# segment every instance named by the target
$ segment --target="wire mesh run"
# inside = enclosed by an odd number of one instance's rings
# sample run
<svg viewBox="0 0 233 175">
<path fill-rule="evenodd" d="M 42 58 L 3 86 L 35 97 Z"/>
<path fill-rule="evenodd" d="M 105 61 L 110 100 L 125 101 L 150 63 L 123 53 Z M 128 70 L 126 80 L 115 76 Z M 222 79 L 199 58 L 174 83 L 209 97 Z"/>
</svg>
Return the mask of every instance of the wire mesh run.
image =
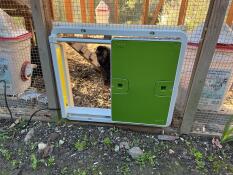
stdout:
<svg viewBox="0 0 233 175">
<path fill-rule="evenodd" d="M 233 69 L 233 27 L 233 3 L 231 0 L 226 15 L 224 24 L 223 24 L 216 48 L 206 80 L 205 84 L 199 104 L 198 110 L 196 114 L 196 119 L 193 127 L 193 131 L 199 133 L 203 133 L 207 132 L 214 133 L 222 133 L 225 124 L 233 113 Z"/>
<path fill-rule="evenodd" d="M 180 29 L 186 32 L 188 37 L 189 42 L 185 57 L 185 62 L 183 66 L 177 102 L 174 122 L 178 128 L 181 121 L 181 114 L 184 109 L 185 101 L 187 95 L 187 91 L 198 46 L 200 40 L 204 22 L 206 17 L 210 1 L 211 0 L 126 0 L 82 0 L 78 1 L 74 0 L 52 0 L 53 12 L 55 22 L 61 22 L 67 25 L 72 25 L 76 23 L 80 23 L 84 24 L 89 23 L 112 24 L 137 25 L 136 28 L 143 28 L 149 25 L 155 25 L 162 29 Z M 226 116 L 233 114 L 232 81 L 233 53 L 232 42 L 233 4 L 231 0 L 219 40 L 207 78 L 198 109 L 197 115 L 193 130 L 197 131 L 196 123 L 200 124 L 201 123 L 214 123 L 218 124 L 219 119 L 223 121 L 222 124 L 229 118 Z M 75 67 L 80 64 L 74 62 L 70 66 Z M 75 81 L 76 77 L 71 74 L 71 79 Z M 66 48 L 66 52 L 69 52 L 69 48 Z M 207 103 L 211 103 L 208 107 Z M 214 96 L 217 92 L 218 95 Z"/>
<path fill-rule="evenodd" d="M 28 0 L 0 0 L 0 70 L 0 80 L 6 81 L 7 85 L 7 100 L 10 107 L 12 111 L 14 116 L 19 116 L 17 115 L 25 116 L 29 115 L 35 110 L 46 107 L 48 102 L 45 90 L 42 71 L 36 39 L 33 26 L 32 13 L 29 2 Z M 2 117 L 6 117 L 9 113 L 5 107 L 6 103 L 4 97 L 4 87 L 3 82 L 0 86 L 0 112 Z"/>
</svg>

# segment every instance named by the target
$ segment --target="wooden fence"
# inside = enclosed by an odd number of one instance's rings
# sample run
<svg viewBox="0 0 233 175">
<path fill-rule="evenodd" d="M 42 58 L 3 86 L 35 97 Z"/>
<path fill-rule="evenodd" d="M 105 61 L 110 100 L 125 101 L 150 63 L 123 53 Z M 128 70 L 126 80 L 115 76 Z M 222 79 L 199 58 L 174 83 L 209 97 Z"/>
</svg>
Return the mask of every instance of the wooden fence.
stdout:
<svg viewBox="0 0 233 175">
<path fill-rule="evenodd" d="M 166 1 L 164 0 L 158 0 L 158 2 L 155 6 L 152 14 L 152 18 L 149 22 L 148 16 L 149 14 L 150 0 L 144 0 L 143 3 L 141 13 L 141 24 L 148 24 L 155 25 L 158 20 L 159 15 Z M 81 22 L 84 23 L 95 23 L 95 9 L 94 4 L 95 4 L 94 0 L 80 0 L 80 5 L 79 3 L 81 14 L 80 12 L 81 18 Z M 74 22 L 75 15 L 74 14 L 74 3 L 70 0 L 59 0 L 59 3 L 63 3 L 60 6 L 64 7 L 65 20 L 68 22 Z M 189 0 L 181 0 L 177 25 L 184 25 L 186 17 L 187 9 L 189 5 Z M 114 0 L 114 23 L 117 24 L 119 23 L 120 10 L 119 9 L 119 0 Z M 227 17 L 226 22 L 229 26 L 232 26 L 233 22 L 233 1 L 232 1 L 229 9 Z M 55 7 L 58 0 L 49 0 L 51 4 L 51 7 Z M 53 10 L 53 16 L 55 16 L 54 14 L 55 12 L 53 8 Z M 87 9 L 87 5 L 88 3 L 88 7 Z"/>
</svg>

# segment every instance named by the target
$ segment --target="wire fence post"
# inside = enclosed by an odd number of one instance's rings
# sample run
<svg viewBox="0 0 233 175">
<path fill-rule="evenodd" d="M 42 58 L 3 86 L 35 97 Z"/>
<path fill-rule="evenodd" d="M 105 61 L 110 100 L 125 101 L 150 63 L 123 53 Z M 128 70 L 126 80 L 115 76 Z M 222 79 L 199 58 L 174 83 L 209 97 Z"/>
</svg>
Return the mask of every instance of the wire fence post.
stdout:
<svg viewBox="0 0 233 175">
<path fill-rule="evenodd" d="M 189 86 L 188 91 L 188 96 L 182 123 L 180 132 L 187 135 L 191 131 L 198 105 L 208 72 L 215 50 L 216 45 L 219 37 L 224 20 L 227 9 L 228 8 L 229 0 L 211 0 L 208 12 L 203 30 L 201 39 L 194 64 Z"/>
<path fill-rule="evenodd" d="M 42 66 L 43 77 L 44 79 L 46 92 L 48 97 L 48 107 L 51 108 L 55 109 L 59 108 L 59 104 L 57 94 L 55 79 L 53 70 L 52 61 L 49 45 L 48 36 L 52 27 L 52 21 L 51 17 L 52 17 L 51 13 L 51 9 L 49 7 L 49 1 L 37 0 L 31 0 L 30 3 L 31 3 L 33 22 L 34 20 L 34 25 L 36 33 L 36 37 L 38 45 L 41 64 Z M 59 112 L 52 112 L 53 116 L 58 116 Z"/>
</svg>

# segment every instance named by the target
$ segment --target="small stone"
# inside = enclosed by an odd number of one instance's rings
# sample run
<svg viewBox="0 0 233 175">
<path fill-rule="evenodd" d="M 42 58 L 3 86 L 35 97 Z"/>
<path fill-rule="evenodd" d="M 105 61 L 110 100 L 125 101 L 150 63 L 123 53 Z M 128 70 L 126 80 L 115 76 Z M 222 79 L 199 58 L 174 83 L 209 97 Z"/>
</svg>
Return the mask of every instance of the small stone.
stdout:
<svg viewBox="0 0 233 175">
<path fill-rule="evenodd" d="M 119 152 L 120 148 L 117 144 L 114 149 L 116 151 L 114 152 Z"/>
<path fill-rule="evenodd" d="M 127 149 L 131 148 L 129 147 L 129 143 L 127 142 L 120 142 L 120 149 L 124 149 L 122 148 Z"/>
<path fill-rule="evenodd" d="M 47 147 L 47 144 L 46 144 L 42 142 L 41 141 L 38 145 L 38 151 L 41 152 Z"/>
<path fill-rule="evenodd" d="M 155 140 L 154 144 L 157 145 L 160 143 L 158 139 L 154 138 L 154 142 Z"/>
<path fill-rule="evenodd" d="M 65 141 L 63 140 L 59 140 L 59 146 L 64 144 Z"/>
<path fill-rule="evenodd" d="M 179 138 L 178 136 L 164 135 L 158 135 L 158 139 L 160 140 L 169 141 L 173 141 Z"/>
<path fill-rule="evenodd" d="M 132 158 L 135 159 L 136 159 L 143 155 L 143 151 L 138 147 L 134 147 L 130 149 L 129 148 L 129 153 Z"/>
<path fill-rule="evenodd" d="M 174 154 L 176 152 L 171 149 L 169 149 L 169 154 Z"/>
<path fill-rule="evenodd" d="M 24 129 L 19 132 L 22 134 L 24 134 L 26 131 L 26 129 Z"/>
<path fill-rule="evenodd" d="M 60 132 L 59 128 L 57 126 L 55 129 L 55 132 Z"/>
<path fill-rule="evenodd" d="M 45 158 L 46 158 L 51 155 L 53 151 L 53 147 L 55 146 L 51 145 L 47 145 L 47 147 L 45 147 L 44 151 L 43 149 L 43 153 L 42 157 Z"/>
<path fill-rule="evenodd" d="M 184 141 L 184 140 L 181 136 L 180 139 L 183 143 Z"/>
<path fill-rule="evenodd" d="M 116 141 L 120 141 L 120 137 L 116 137 L 115 139 Z"/>
<path fill-rule="evenodd" d="M 30 140 L 34 135 L 34 128 L 30 129 L 26 136 L 25 135 L 24 142 L 28 143 Z"/>
<path fill-rule="evenodd" d="M 71 157 L 77 156 L 76 155 L 77 153 L 75 153 L 70 156 Z"/>
</svg>

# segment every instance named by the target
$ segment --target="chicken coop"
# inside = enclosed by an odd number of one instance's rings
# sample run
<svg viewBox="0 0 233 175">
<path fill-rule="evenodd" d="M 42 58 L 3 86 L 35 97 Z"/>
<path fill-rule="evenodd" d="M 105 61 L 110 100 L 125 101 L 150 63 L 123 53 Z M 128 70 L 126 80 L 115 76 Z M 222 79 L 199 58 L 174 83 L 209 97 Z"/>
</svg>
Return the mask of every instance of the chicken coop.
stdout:
<svg viewBox="0 0 233 175">
<path fill-rule="evenodd" d="M 15 0 L 7 1 L 1 0 L 0 4 L 1 16 L 1 30 L 5 30 L 7 35 L 13 31 L 15 36 L 0 36 L 2 39 L 11 38 L 12 44 L 18 44 L 23 42 L 14 39 L 22 35 L 22 29 L 29 37 L 27 42 L 28 52 L 17 49 L 9 51 L 13 61 L 16 55 L 21 58 L 14 60 L 12 66 L 11 61 L 1 60 L 1 69 L 4 69 L 5 65 L 9 64 L 9 68 L 15 70 L 14 75 L 5 76 L 15 82 L 25 76 L 29 79 L 18 83 L 16 88 L 25 87 L 16 93 L 7 95 L 10 107 L 15 115 L 30 115 L 31 111 L 50 106 L 56 106 L 54 97 L 57 91 L 54 87 L 58 85 L 52 69 L 56 69 L 50 55 L 58 52 L 64 59 L 64 75 L 69 81 L 64 82 L 67 99 L 62 101 L 63 104 L 70 102 L 70 107 L 75 106 L 86 108 L 110 109 L 116 98 L 113 94 L 113 79 L 109 85 L 105 83 L 105 77 L 97 58 L 97 47 L 102 46 L 115 51 L 111 41 L 126 37 L 130 40 L 135 39 L 149 41 L 151 37 L 144 35 L 133 36 L 132 34 L 152 30 L 163 31 L 160 35 L 153 37 L 159 40 L 166 40 L 177 39 L 176 35 L 170 36 L 162 36 L 164 31 L 177 31 L 183 33 L 187 38 L 187 46 L 184 53 L 177 89 L 177 93 L 172 110 L 172 127 L 180 128 L 190 91 L 189 87 L 196 64 L 196 60 L 202 39 L 202 35 L 208 20 L 208 11 L 214 3 L 210 0 L 92 0 L 53 0 L 36 2 L 24 0 Z M 225 123 L 233 113 L 233 77 L 232 73 L 233 61 L 233 2 L 229 0 L 222 26 L 211 62 L 204 84 L 192 127 L 192 132 L 201 133 L 217 134 L 222 131 Z M 139 65 L 137 71 L 144 70 L 143 65 L 151 66 L 146 58 L 154 57 L 159 51 L 149 49 L 150 54 L 140 54 L 140 48 L 134 48 Z M 117 68 L 111 64 L 111 74 L 117 74 L 117 70 L 122 70 L 126 67 L 133 69 L 134 61 L 123 61 Z M 42 44 L 46 41 L 52 43 L 59 44 L 60 52 Z M 2 93 L 1 98 L 1 106 L 2 115 L 8 114 Z M 146 105 L 146 100 L 141 99 L 143 95 L 138 99 L 141 106 Z M 167 61 L 162 64 L 165 68 L 172 64 L 172 56 L 171 61 Z M 35 16 L 41 16 L 41 22 L 43 19 L 46 32 L 41 26 L 40 19 Z M 88 28 L 99 29 L 96 33 L 89 32 Z M 56 34 L 57 40 L 53 40 L 53 31 L 58 31 Z M 147 73 L 143 79 L 154 76 Z M 123 87 L 127 81 L 119 82 Z M 118 54 L 112 52 L 111 58 Z M 42 49 L 47 50 L 47 56 Z M 26 60 L 25 54 L 30 56 Z M 168 54 L 165 48 L 164 55 Z M 79 27 L 81 32 L 76 32 Z M 12 26 L 5 24 L 9 22 Z M 44 42 L 42 36 L 46 37 Z M 50 58 L 49 63 L 46 57 Z M 122 98 L 122 104 L 129 105 L 124 103 Z M 50 81 L 52 76 L 54 80 Z"/>
</svg>

